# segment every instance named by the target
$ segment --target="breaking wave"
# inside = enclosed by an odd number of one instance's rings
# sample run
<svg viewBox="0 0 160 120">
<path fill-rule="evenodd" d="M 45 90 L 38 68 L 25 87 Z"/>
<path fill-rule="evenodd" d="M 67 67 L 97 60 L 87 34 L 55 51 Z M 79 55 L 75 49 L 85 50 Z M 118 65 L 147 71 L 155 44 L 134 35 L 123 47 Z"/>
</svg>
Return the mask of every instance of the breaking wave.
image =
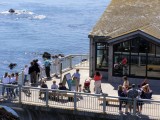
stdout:
<svg viewBox="0 0 160 120">
<path fill-rule="evenodd" d="M 44 15 L 39 15 L 31 11 L 23 10 L 15 10 L 15 12 L 13 13 L 8 12 L 10 11 L 4 11 L 0 12 L 0 15 L 12 15 L 13 17 L 13 14 L 16 18 L 17 19 L 25 18 L 32 19 L 37 19 L 41 20 L 46 18 L 46 16 Z"/>
</svg>

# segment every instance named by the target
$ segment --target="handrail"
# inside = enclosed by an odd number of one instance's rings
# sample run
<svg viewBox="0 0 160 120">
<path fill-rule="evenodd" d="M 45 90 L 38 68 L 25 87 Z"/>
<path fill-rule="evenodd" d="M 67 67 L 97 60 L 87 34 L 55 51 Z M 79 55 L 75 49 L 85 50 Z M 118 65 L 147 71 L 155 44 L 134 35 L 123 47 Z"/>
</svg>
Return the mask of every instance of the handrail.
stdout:
<svg viewBox="0 0 160 120">
<path fill-rule="evenodd" d="M 69 71 L 69 70 L 74 68 L 77 67 L 76 64 L 80 67 L 82 66 L 85 67 L 89 67 L 89 65 L 85 66 L 87 65 L 85 64 L 86 65 L 80 64 L 77 63 L 82 63 L 83 58 L 82 57 L 86 57 L 84 58 L 89 59 L 89 55 L 87 54 L 70 54 L 66 56 L 61 58 L 62 68 L 62 72 Z M 23 68 L 21 72 L 19 72 L 19 77 L 18 80 L 19 78 L 18 84 L 21 84 L 22 86 L 23 82 L 24 79 Z M 55 65 L 54 67 L 53 63 L 52 61 L 51 72 L 52 76 L 55 72 Z M 44 73 L 41 73 L 41 76 L 45 77 L 44 71 L 41 71 Z M 75 59 L 75 57 L 81 57 L 80 59 Z M 67 59 L 70 58 L 69 60 Z M 0 79 L 1 81 L 1 77 Z M 54 59 L 53 60 L 54 62 Z"/>
<path fill-rule="evenodd" d="M 125 97 L 121 97 L 109 96 L 106 94 L 101 94 L 85 93 L 72 91 L 60 90 L 56 90 L 45 88 L 41 88 L 26 86 L 17 85 L 7 84 L 1 84 L 0 82 L 0 86 L 7 86 L 7 89 L 9 86 L 12 90 L 14 87 L 18 87 L 15 89 L 19 89 L 19 96 L 18 103 L 22 104 L 28 101 L 29 102 L 34 102 L 35 105 L 39 105 L 39 102 L 37 102 L 38 97 L 36 94 L 41 91 L 42 92 L 46 94 L 46 98 L 44 102 L 42 100 L 41 104 L 46 103 L 43 105 L 47 105 L 45 106 L 50 107 L 55 104 L 55 105 L 59 104 L 58 105 L 66 107 L 72 107 L 76 110 L 77 109 L 83 108 L 83 110 L 87 109 L 91 110 L 94 108 L 92 108 L 93 106 L 90 106 L 90 102 L 94 101 L 96 101 L 98 102 L 94 103 L 94 105 L 95 110 L 99 110 L 105 112 L 103 113 L 109 112 L 109 108 L 110 106 L 106 104 L 106 99 L 113 100 L 108 98 L 116 98 L 119 100 L 117 101 L 122 100 L 130 102 L 133 102 L 129 100 L 134 100 L 133 105 L 133 115 L 136 115 L 136 110 L 137 102 L 141 101 L 142 103 L 147 104 L 147 108 L 145 109 L 149 109 L 150 106 L 152 111 L 153 108 L 155 103 L 156 104 L 156 108 L 158 107 L 160 110 L 160 101 L 151 100 L 145 99 L 136 99 L 138 98 L 133 99 Z M 55 102 L 51 102 L 49 99 L 49 91 L 52 91 L 51 94 L 60 94 L 59 96 L 63 97 L 63 93 L 71 97 L 72 96 L 74 100 L 73 105 L 69 103 L 68 99 L 68 104 L 64 105 L 65 104 L 56 103 L 56 100 Z M 28 90 L 34 94 L 35 95 L 30 97 L 31 100 L 28 99 L 30 98 L 25 98 L 28 96 L 24 96 L 24 90 Z M 84 99 L 85 100 L 81 102 L 77 102 L 77 97 L 83 97 Z M 118 106 L 115 108 L 115 112 L 119 112 L 118 110 Z M 114 105 L 120 105 L 113 101 L 112 104 Z M 156 116 L 160 117 L 160 114 L 158 113 L 154 116 Z M 104 98 L 100 101 L 98 101 L 97 100 L 101 98 Z M 151 116 L 150 113 L 144 113 L 146 114 L 150 116 Z M 101 108 L 99 104 L 101 104 L 103 105 Z M 91 101 L 87 101 L 90 100 L 92 100 Z M 67 94 L 70 93 L 72 94 Z M 82 105 L 84 104 L 85 106 Z"/>
</svg>

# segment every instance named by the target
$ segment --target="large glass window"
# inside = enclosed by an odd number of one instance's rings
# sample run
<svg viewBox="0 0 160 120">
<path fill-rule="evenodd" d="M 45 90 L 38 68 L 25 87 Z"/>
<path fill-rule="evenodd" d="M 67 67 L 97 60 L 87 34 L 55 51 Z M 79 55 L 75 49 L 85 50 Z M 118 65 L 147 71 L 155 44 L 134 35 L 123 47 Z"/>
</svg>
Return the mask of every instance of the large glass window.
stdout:
<svg viewBox="0 0 160 120">
<path fill-rule="evenodd" d="M 101 69 L 108 70 L 108 44 L 106 43 L 96 43 L 96 69 Z"/>
<path fill-rule="evenodd" d="M 128 44 L 131 44 L 127 41 L 128 42 L 125 42 L 114 45 L 113 50 L 114 48 L 114 61 L 113 70 L 115 75 L 127 75 L 128 73 L 128 65 L 129 55 L 130 45 Z"/>
<path fill-rule="evenodd" d="M 136 76 L 143 77 L 158 78 L 160 74 L 160 47 L 153 43 L 147 40 L 140 37 L 138 37 L 124 42 L 113 45 L 113 64 L 113 75 L 116 76 L 121 76 L 125 75 L 133 77 Z"/>
<path fill-rule="evenodd" d="M 160 47 L 150 43 L 149 46 L 148 57 L 147 72 L 147 76 L 150 77 L 158 77 L 156 78 L 160 77 L 160 55 L 159 50 L 160 52 Z"/>
<path fill-rule="evenodd" d="M 130 54 L 131 52 L 130 57 L 130 76 L 146 76 L 146 46 L 148 46 L 144 43 L 146 42 L 144 41 L 139 37 L 131 40 L 130 39 L 131 45 L 131 49 Z M 140 70 L 142 71 L 139 71 Z"/>
</svg>

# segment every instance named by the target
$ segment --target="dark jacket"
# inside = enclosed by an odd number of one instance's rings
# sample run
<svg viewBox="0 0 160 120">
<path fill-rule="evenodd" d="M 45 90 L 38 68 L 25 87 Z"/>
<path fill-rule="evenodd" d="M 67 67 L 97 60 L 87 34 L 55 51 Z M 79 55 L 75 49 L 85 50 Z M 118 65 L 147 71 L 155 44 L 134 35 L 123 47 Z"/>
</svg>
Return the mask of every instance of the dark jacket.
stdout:
<svg viewBox="0 0 160 120">
<path fill-rule="evenodd" d="M 36 70 L 35 66 L 30 66 L 29 69 L 29 74 L 34 73 L 32 72 L 36 72 Z"/>
<path fill-rule="evenodd" d="M 48 88 L 47 84 L 43 84 L 42 83 L 41 88 Z"/>
<path fill-rule="evenodd" d="M 59 90 L 66 90 L 68 89 L 64 86 L 60 87 L 59 86 Z"/>
</svg>

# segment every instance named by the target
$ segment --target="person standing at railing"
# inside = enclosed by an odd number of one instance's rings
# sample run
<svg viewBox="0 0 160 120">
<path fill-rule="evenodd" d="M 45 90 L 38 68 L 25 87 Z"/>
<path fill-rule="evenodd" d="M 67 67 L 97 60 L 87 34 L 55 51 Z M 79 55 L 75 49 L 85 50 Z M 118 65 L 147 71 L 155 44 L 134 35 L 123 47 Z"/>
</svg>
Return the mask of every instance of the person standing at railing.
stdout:
<svg viewBox="0 0 160 120">
<path fill-rule="evenodd" d="M 135 89 L 135 84 L 132 84 L 132 88 L 128 90 L 127 95 L 127 97 L 131 99 L 130 101 L 129 99 L 126 107 L 126 111 L 124 112 L 128 113 L 128 106 L 130 110 L 131 113 L 131 109 L 133 104 L 133 100 L 138 96 L 138 92 L 136 88 Z"/>
<path fill-rule="evenodd" d="M 76 71 L 72 76 L 73 79 L 75 77 L 77 81 L 76 82 L 76 91 L 80 91 L 78 90 L 79 88 L 78 87 L 80 83 L 80 76 L 79 69 L 76 69 Z"/>
<path fill-rule="evenodd" d="M 137 110 L 140 115 L 142 113 L 142 109 L 143 101 L 141 99 L 145 98 L 143 97 L 141 85 L 138 85 L 138 90 L 137 88 L 138 93 L 137 100 L 138 98 L 137 105 Z"/>
<path fill-rule="evenodd" d="M 15 72 L 15 81 L 16 79 L 15 85 L 18 85 L 19 75 L 18 71 L 16 74 Z M 19 95 L 18 90 L 18 88 L 16 88 L 16 92 L 15 92 L 17 96 Z"/>
<path fill-rule="evenodd" d="M 15 74 L 13 73 L 12 72 L 10 80 L 10 84 L 11 84 L 15 85 L 16 81 Z M 13 87 L 11 89 L 10 87 L 11 98 L 13 95 L 15 99 L 16 97 L 16 95 L 14 90 L 16 89 Z"/>
<path fill-rule="evenodd" d="M 43 77 L 43 75 L 42 77 L 43 69 L 43 65 L 41 61 L 39 59 L 38 62 L 37 62 L 39 66 L 40 72 L 39 77 L 41 81 Z"/>
<path fill-rule="evenodd" d="M 130 86 L 129 85 L 129 81 L 127 77 L 128 76 L 123 76 L 123 86 L 125 90 L 128 90 Z"/>
<path fill-rule="evenodd" d="M 57 79 L 60 71 L 60 59 L 56 54 L 53 62 L 54 67 L 55 65 L 55 77 L 57 77 Z"/>
<path fill-rule="evenodd" d="M 24 69 L 23 73 L 24 71 L 24 83 L 23 83 L 24 85 L 27 79 L 29 70 L 28 65 L 25 65 Z"/>
<path fill-rule="evenodd" d="M 5 90 L 7 93 L 7 97 L 9 94 L 9 89 L 6 89 L 8 88 L 4 85 L 9 84 L 9 81 L 8 72 L 6 72 L 2 79 L 2 83 L 4 84 L 2 90 L 2 96 L 4 97 Z"/>
<path fill-rule="evenodd" d="M 119 85 L 118 88 L 118 96 L 121 97 L 126 97 L 126 95 L 124 91 L 123 92 L 123 88 L 122 85 Z M 126 101 L 124 99 L 120 98 L 119 99 L 119 112 L 120 114 L 123 113 L 122 108 L 122 104 Z"/>
<path fill-rule="evenodd" d="M 36 74 L 36 69 L 33 62 L 29 63 L 32 65 L 29 67 L 29 72 L 32 85 L 33 84 L 37 83 L 36 82 L 37 77 Z"/>
<path fill-rule="evenodd" d="M 102 74 L 101 76 L 100 72 L 97 71 L 95 74 L 93 80 L 94 78 L 95 84 L 94 82 L 95 88 L 94 86 L 95 92 L 95 94 L 100 94 L 101 92 L 101 84 Z"/>
<path fill-rule="evenodd" d="M 48 80 L 51 79 L 50 72 L 50 68 L 51 64 L 49 60 L 46 58 L 45 59 L 44 64 L 46 76 Z"/>
<path fill-rule="evenodd" d="M 36 60 L 33 60 L 34 65 L 36 73 L 36 83 L 35 83 L 36 85 L 39 79 L 40 70 L 39 65 L 37 62 L 38 62 L 37 58 Z"/>
<path fill-rule="evenodd" d="M 145 99 L 151 99 L 152 97 L 152 90 L 150 88 L 149 84 L 147 84 L 143 86 L 142 89 L 143 94 L 144 92 Z"/>
<path fill-rule="evenodd" d="M 149 84 L 148 81 L 148 79 L 146 78 L 142 81 L 141 86 L 141 87 L 146 86 L 144 85 Z"/>
</svg>

